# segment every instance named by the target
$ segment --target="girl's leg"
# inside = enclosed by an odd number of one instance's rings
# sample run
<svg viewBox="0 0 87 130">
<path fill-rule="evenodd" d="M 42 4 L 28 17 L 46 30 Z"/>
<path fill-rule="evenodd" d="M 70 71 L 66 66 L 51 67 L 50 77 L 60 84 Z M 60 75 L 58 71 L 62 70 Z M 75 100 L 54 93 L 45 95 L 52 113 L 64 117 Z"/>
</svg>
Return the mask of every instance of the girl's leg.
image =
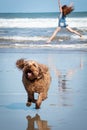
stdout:
<svg viewBox="0 0 87 130">
<path fill-rule="evenodd" d="M 68 26 L 67 25 L 66 29 L 71 32 L 74 33 L 79 36 L 82 37 L 82 35 L 78 32 L 74 30 Z"/>
<path fill-rule="evenodd" d="M 57 27 L 53 33 L 52 35 L 47 42 L 48 43 L 49 43 L 53 40 L 56 35 L 61 29 L 61 27 Z"/>
</svg>

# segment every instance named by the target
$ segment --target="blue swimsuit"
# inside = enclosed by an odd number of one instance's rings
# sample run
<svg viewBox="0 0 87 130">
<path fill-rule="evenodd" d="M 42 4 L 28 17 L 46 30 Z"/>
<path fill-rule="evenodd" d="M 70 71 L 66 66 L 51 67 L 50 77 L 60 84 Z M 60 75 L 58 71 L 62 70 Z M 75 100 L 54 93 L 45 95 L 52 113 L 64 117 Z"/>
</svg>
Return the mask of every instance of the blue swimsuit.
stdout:
<svg viewBox="0 0 87 130">
<path fill-rule="evenodd" d="M 68 26 L 66 23 L 66 16 L 65 16 L 61 13 L 59 17 L 58 27 L 59 26 L 60 27 L 64 27 Z"/>
</svg>

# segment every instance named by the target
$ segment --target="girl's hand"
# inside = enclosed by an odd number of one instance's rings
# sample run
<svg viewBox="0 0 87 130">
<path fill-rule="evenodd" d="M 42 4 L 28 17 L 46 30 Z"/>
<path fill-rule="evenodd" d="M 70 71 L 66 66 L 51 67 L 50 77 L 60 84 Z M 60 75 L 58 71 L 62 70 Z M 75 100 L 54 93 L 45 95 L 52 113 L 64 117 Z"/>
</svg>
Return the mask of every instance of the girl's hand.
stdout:
<svg viewBox="0 0 87 130">
<path fill-rule="evenodd" d="M 69 6 L 73 7 L 72 6 L 74 5 L 72 1 Z"/>
<path fill-rule="evenodd" d="M 60 0 L 58 0 L 58 3 L 60 12 L 62 12 L 62 6 L 60 2 Z"/>
</svg>

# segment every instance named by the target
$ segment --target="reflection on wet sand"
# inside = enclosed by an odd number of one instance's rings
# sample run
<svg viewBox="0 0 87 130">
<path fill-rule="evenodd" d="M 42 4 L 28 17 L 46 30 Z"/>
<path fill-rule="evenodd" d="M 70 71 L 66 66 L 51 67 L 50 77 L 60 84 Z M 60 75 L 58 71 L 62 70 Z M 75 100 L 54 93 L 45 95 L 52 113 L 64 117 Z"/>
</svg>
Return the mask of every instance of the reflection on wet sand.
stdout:
<svg viewBox="0 0 87 130">
<path fill-rule="evenodd" d="M 73 100 L 72 102 L 73 96 L 73 89 L 71 88 L 69 88 L 68 84 L 76 72 L 80 69 L 80 70 L 83 69 L 84 65 L 83 67 L 83 61 L 82 57 L 80 57 L 80 61 L 78 65 L 79 66 L 77 66 L 74 68 L 73 68 L 66 70 L 66 68 L 63 72 L 63 67 L 61 71 L 61 69 L 56 67 L 53 63 L 56 63 L 51 60 L 53 59 L 50 60 L 49 58 L 49 62 L 50 64 L 49 65 L 52 70 L 53 70 L 55 74 L 58 79 L 58 88 L 59 96 L 58 94 L 59 98 L 58 101 L 59 99 L 59 105 L 62 106 L 72 106 L 73 104 Z"/>
<path fill-rule="evenodd" d="M 35 117 L 32 117 L 29 115 L 26 117 L 28 122 L 28 125 L 26 130 L 50 130 L 50 126 L 49 128 L 48 123 L 46 120 L 41 120 L 40 116 L 37 114 L 36 113 Z"/>
<path fill-rule="evenodd" d="M 67 74 L 64 74 L 59 70 L 56 68 L 55 69 L 56 76 L 58 77 L 58 84 L 59 88 L 63 90 L 64 92 L 67 88 L 67 86 L 66 82 L 69 81 L 70 77 L 71 79 L 75 72 L 76 73 L 79 69 L 83 69 L 83 61 L 81 57 L 80 61 L 80 65 L 76 68 L 72 69 L 70 69 L 65 73 Z"/>
<path fill-rule="evenodd" d="M 70 81 L 67 79 L 67 75 L 61 75 L 59 76 L 58 77 L 58 82 L 59 96 L 59 105 L 62 106 L 72 106 L 73 105 L 72 103 L 73 101 L 72 102 L 73 97 L 73 93 L 71 88 L 68 88 L 67 83 L 68 82 Z"/>
<path fill-rule="evenodd" d="M 67 84 L 68 81 L 69 83 L 69 81 L 72 77 L 79 69 L 83 69 L 83 61 L 81 57 L 80 62 L 80 63 L 78 67 L 73 69 L 69 69 L 66 73 L 67 74 L 62 74 L 64 73 L 60 71 L 56 68 L 55 70 L 57 71 L 55 71 L 56 75 L 58 78 L 58 85 L 60 97 L 60 104 L 63 106 L 72 106 L 73 104 L 73 100 L 72 102 L 73 97 L 73 93 L 72 88 L 69 88 Z"/>
</svg>

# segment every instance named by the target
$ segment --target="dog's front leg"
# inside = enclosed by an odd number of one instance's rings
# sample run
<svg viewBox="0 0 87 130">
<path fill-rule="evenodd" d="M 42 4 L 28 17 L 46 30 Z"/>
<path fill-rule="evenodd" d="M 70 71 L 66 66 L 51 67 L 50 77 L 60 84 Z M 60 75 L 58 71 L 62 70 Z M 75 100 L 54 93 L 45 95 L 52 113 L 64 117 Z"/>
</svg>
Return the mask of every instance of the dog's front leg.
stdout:
<svg viewBox="0 0 87 130">
<path fill-rule="evenodd" d="M 40 93 L 38 97 L 38 100 L 36 102 L 36 109 L 39 109 L 42 102 L 44 100 L 48 97 L 47 96 L 45 93 Z"/>
<path fill-rule="evenodd" d="M 29 97 L 31 97 L 28 93 L 28 97 L 27 101 L 26 106 L 31 106 L 32 102 L 31 98 Z"/>
<path fill-rule="evenodd" d="M 34 93 L 30 94 L 28 94 L 28 99 L 26 105 L 27 106 L 31 106 L 32 101 L 34 103 L 36 103 L 36 100 L 34 98 Z"/>
</svg>

